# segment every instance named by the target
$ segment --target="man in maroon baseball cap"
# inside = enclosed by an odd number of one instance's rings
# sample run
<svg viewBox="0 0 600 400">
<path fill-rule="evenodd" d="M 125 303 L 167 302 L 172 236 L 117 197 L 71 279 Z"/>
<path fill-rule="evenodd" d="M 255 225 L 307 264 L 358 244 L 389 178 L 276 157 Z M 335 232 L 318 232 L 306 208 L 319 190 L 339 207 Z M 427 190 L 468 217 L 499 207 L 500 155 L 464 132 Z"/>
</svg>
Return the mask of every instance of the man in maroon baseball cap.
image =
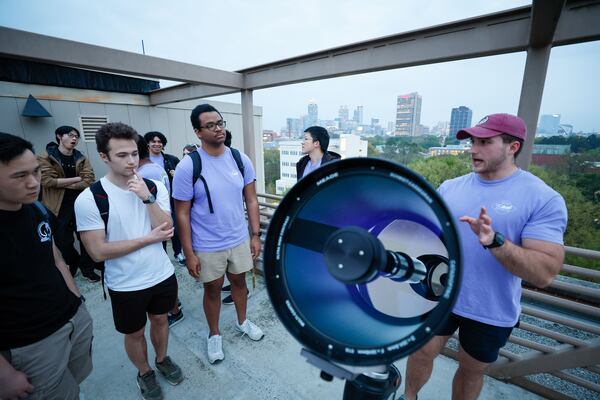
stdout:
<svg viewBox="0 0 600 400">
<path fill-rule="evenodd" d="M 567 211 L 563 198 L 538 178 L 516 166 L 515 160 L 526 137 L 526 125 L 519 117 L 508 114 L 492 114 L 485 117 L 475 126 L 461 130 L 455 135 L 459 139 L 469 139 L 471 143 L 470 154 L 474 172 L 444 182 L 438 190 L 456 219 L 461 243 L 463 271 L 457 301 L 446 323 L 427 344 L 409 357 L 407 364 L 406 383 L 404 399 L 413 400 L 431 375 L 434 360 L 454 332 L 459 329 L 459 365 L 452 384 L 452 399 L 477 399 L 482 388 L 484 371 L 498 358 L 500 348 L 504 346 L 519 320 L 522 279 L 539 287 L 547 286 L 561 269 L 564 256 L 563 237 L 567 221 Z"/>
<path fill-rule="evenodd" d="M 474 172 L 484 179 L 499 179 L 508 176 L 518 169 L 514 161 L 520 152 L 526 136 L 526 126 L 523 120 L 516 116 L 508 114 L 492 114 L 485 117 L 475 126 L 458 131 L 456 135 L 458 140 L 470 139 L 472 144 L 470 151 Z"/>
</svg>

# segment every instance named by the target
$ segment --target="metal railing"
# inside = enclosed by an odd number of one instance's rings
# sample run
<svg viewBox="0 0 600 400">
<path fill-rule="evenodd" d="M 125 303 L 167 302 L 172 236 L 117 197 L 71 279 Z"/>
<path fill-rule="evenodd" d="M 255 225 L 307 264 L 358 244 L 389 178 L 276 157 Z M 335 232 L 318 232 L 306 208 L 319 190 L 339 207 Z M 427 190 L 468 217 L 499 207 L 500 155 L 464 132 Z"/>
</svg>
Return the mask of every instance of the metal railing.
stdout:
<svg viewBox="0 0 600 400">
<path fill-rule="evenodd" d="M 488 376 L 517 385 L 537 394 L 553 400 L 600 397 L 600 315 L 600 289 L 598 285 L 581 285 L 576 279 L 571 282 L 555 279 L 552 284 L 542 290 L 533 287 L 524 282 L 523 287 L 521 320 L 518 328 L 514 329 L 507 345 L 500 350 L 500 357 L 487 371 Z M 282 197 L 268 194 L 258 194 L 261 219 L 261 230 L 267 231 L 273 213 Z M 594 279 L 600 282 L 600 271 L 565 264 L 562 271 L 577 275 L 585 282 Z M 590 259 L 600 260 L 600 252 L 596 251 L 565 246 L 566 253 Z M 458 355 L 456 341 L 450 341 L 441 353 L 456 360 Z M 259 257 L 258 269 L 262 274 L 262 258 Z"/>
</svg>

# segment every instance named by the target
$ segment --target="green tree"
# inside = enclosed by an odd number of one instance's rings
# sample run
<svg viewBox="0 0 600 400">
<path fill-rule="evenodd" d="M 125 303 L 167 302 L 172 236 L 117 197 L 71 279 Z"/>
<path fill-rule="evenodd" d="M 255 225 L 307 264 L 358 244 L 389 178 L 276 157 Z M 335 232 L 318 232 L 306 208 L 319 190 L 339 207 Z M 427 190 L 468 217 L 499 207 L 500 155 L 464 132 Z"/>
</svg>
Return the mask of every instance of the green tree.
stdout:
<svg viewBox="0 0 600 400">
<path fill-rule="evenodd" d="M 466 154 L 458 156 L 451 156 L 431 157 L 412 162 L 407 166 L 421 175 L 436 188 L 444 181 L 450 179 L 467 174 L 471 171 L 470 157 Z"/>
<path fill-rule="evenodd" d="M 267 193 L 274 194 L 276 193 L 276 187 L 275 182 L 280 176 L 280 154 L 278 149 L 264 149 L 264 158 L 265 180 L 265 189 Z"/>
<path fill-rule="evenodd" d="M 600 249 L 600 205 L 586 198 L 581 191 L 572 181 L 567 175 L 553 173 L 547 169 L 536 166 L 531 166 L 530 172 L 537 176 L 547 184 L 561 194 L 565 201 L 567 207 L 569 220 L 564 239 L 565 245 L 599 251 Z M 585 259 L 579 257 L 567 256 L 565 263 L 592 268 L 600 270 L 600 261 Z"/>
</svg>

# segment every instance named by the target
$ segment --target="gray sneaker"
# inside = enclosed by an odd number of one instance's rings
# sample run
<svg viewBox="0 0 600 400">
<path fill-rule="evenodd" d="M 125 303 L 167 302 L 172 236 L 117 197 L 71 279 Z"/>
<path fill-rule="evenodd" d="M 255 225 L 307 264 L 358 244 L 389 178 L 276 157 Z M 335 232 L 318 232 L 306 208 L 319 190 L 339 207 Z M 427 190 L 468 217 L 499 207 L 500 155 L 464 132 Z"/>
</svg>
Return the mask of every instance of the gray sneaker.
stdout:
<svg viewBox="0 0 600 400">
<path fill-rule="evenodd" d="M 142 398 L 146 400 L 163 400 L 163 395 L 162 390 L 157 381 L 156 376 L 153 369 L 142 376 L 140 376 L 138 372 L 137 379 L 137 384 L 141 392 Z"/>
<path fill-rule="evenodd" d="M 157 369 L 171 385 L 176 385 L 182 382 L 184 378 L 181 368 L 171 360 L 169 356 L 166 356 L 162 363 L 154 362 Z"/>
</svg>

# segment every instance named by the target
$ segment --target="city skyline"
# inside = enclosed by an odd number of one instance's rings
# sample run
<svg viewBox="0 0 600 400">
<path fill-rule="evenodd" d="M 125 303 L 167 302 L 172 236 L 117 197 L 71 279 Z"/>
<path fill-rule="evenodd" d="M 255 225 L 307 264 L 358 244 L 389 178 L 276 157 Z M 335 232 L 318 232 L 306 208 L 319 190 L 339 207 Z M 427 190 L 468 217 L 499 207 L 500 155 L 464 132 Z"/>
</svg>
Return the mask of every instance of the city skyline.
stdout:
<svg viewBox="0 0 600 400">
<path fill-rule="evenodd" d="M 188 0 L 166 5 L 156 0 L 125 3 L 110 0 L 100 3 L 78 2 L 74 0 L 58 0 L 52 3 L 5 0 L 0 3 L 0 25 L 92 44 L 141 53 L 141 41 L 144 40 L 146 54 L 231 71 L 346 44 L 490 13 L 531 3 L 517 0 L 480 2 L 475 0 L 448 2 L 430 0 L 401 2 L 385 1 L 368 4 L 355 0 L 350 0 L 341 7 L 333 1 L 307 0 L 301 8 L 292 3 L 266 0 L 250 3 L 239 0 L 228 0 L 204 5 Z M 441 121 L 449 121 L 451 108 L 464 104 L 473 110 L 473 122 L 493 112 L 517 113 L 526 54 L 520 52 L 508 54 L 348 76 L 254 91 L 254 104 L 263 107 L 263 128 L 279 131 L 286 124 L 286 117 L 305 115 L 307 101 L 314 98 L 319 106 L 319 114 L 333 119 L 342 104 L 363 106 L 363 122 L 377 117 L 383 127 L 395 119 L 396 95 L 417 92 L 423 97 L 421 124 L 432 127 Z M 573 125 L 574 131 L 600 131 L 600 117 L 595 106 L 600 81 L 595 70 L 600 63 L 600 41 L 557 47 L 552 50 L 540 114 L 561 114 L 561 121 Z M 240 95 L 236 94 L 213 99 L 239 103 Z M 175 84 L 161 80 L 161 87 Z M 288 23 L 291 14 L 295 23 Z"/>
</svg>

